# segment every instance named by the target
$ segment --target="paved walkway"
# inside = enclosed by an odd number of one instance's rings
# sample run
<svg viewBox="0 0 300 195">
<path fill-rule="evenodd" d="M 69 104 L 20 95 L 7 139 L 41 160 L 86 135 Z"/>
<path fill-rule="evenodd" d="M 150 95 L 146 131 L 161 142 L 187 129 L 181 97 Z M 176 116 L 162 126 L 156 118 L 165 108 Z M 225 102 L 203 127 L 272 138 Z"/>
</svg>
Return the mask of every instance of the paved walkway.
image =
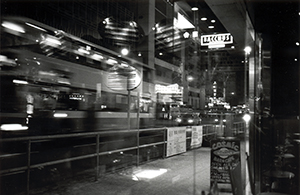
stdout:
<svg viewBox="0 0 300 195">
<path fill-rule="evenodd" d="M 62 181 L 59 185 L 55 186 L 50 189 L 45 189 L 38 191 L 32 191 L 31 194 L 58 195 L 93 195 L 97 194 L 112 195 L 170 195 L 202 195 L 203 191 L 207 194 L 210 188 L 210 148 L 204 147 L 164 159 L 160 159 L 135 167 L 130 168 L 113 173 L 104 174 L 95 182 L 92 174 L 87 174 L 91 176 L 89 177 L 74 178 L 72 181 Z M 152 179 L 148 178 L 144 178 L 142 174 L 146 172 L 145 171 L 157 174 L 161 173 L 162 174 Z M 145 174 L 144 175 L 149 176 L 149 174 Z"/>
</svg>

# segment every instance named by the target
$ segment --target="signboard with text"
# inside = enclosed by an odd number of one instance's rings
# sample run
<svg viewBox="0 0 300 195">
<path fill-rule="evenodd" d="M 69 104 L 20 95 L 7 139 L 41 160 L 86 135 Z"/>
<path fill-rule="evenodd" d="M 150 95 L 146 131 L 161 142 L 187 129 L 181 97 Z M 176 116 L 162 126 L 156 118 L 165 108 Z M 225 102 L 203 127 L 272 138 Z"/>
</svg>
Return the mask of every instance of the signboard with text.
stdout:
<svg viewBox="0 0 300 195">
<path fill-rule="evenodd" d="M 167 129 L 167 148 L 166 155 L 167 157 L 170 156 L 186 152 L 186 127 L 172 127 Z"/>
<path fill-rule="evenodd" d="M 200 147 L 202 146 L 203 138 L 203 126 L 192 126 L 191 129 L 192 127 L 191 138 L 191 148 L 195 148 Z"/>
<path fill-rule="evenodd" d="M 233 36 L 229 33 L 216 33 L 218 34 L 201 35 L 201 49 L 223 49 L 221 48 L 226 49 L 232 48 L 233 44 Z"/>
<path fill-rule="evenodd" d="M 230 184 L 230 178 L 229 171 L 230 169 L 234 169 L 240 162 L 240 141 L 236 139 L 232 138 L 233 139 L 224 138 L 222 139 L 213 140 L 211 146 L 211 182 L 212 184 L 215 180 L 217 183 Z"/>
</svg>

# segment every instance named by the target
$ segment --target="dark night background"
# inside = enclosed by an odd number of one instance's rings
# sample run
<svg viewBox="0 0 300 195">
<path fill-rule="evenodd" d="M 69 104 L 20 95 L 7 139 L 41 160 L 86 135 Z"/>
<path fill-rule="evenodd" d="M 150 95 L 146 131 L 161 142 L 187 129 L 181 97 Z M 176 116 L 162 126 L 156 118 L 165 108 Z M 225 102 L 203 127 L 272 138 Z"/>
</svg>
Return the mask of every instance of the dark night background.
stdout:
<svg viewBox="0 0 300 195">
<path fill-rule="evenodd" d="M 264 49 L 271 51 L 271 69 L 272 73 L 271 104 L 271 109 L 273 114 L 281 116 L 284 115 L 299 115 L 299 46 L 296 46 L 296 42 L 299 41 L 299 22 L 300 18 L 299 13 L 299 0 L 286 1 L 280 0 L 264 0 L 255 2 L 255 20 L 254 24 L 258 32 L 262 33 Z M 297 57 L 298 61 L 294 61 Z"/>
</svg>

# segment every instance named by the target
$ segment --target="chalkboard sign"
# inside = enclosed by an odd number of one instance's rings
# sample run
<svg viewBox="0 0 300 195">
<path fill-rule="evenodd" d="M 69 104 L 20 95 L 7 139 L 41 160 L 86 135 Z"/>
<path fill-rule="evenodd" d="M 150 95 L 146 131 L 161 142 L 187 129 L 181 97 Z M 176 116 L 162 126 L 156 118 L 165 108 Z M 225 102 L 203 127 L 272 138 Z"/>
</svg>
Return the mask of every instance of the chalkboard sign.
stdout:
<svg viewBox="0 0 300 195">
<path fill-rule="evenodd" d="M 231 184 L 229 170 L 234 169 L 240 162 L 240 141 L 236 139 L 232 138 L 219 138 L 221 139 L 214 140 L 212 141 L 211 150 L 211 183 L 218 182 L 216 183 Z"/>
</svg>

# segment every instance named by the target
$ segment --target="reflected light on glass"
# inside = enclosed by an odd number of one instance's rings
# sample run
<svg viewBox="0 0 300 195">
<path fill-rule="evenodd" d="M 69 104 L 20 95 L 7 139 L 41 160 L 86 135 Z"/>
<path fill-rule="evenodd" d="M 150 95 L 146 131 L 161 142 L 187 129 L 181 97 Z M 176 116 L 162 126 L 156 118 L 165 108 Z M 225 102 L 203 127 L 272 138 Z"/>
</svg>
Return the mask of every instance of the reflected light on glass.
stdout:
<svg viewBox="0 0 300 195">
<path fill-rule="evenodd" d="M 153 170 L 149 169 L 151 170 L 143 170 L 135 174 L 134 173 L 132 178 L 133 180 L 144 179 L 152 179 L 161 175 L 167 172 L 167 169 L 163 169 Z"/>
<path fill-rule="evenodd" d="M 47 32 L 46 30 L 33 24 L 26 22 L 25 24 L 34 28 L 42 31 Z"/>
<path fill-rule="evenodd" d="M 109 64 L 116 64 L 118 62 L 116 60 L 112 59 L 108 59 L 107 62 Z"/>
<path fill-rule="evenodd" d="M 53 117 L 54 116 L 56 118 L 64 118 L 68 116 L 68 114 L 66 113 L 54 113 Z"/>
<path fill-rule="evenodd" d="M 23 130 L 27 130 L 28 128 L 27 126 L 23 126 L 20 124 L 2 124 L 0 128 L 1 130 L 6 131 L 12 131 Z"/>
<path fill-rule="evenodd" d="M 48 36 L 45 40 L 45 41 L 47 44 L 52 46 L 57 45 L 61 45 L 61 43 L 58 39 L 57 41 L 57 38 Z"/>
<path fill-rule="evenodd" d="M 17 79 L 13 80 L 13 83 L 18 84 L 28 84 L 28 82 L 23 80 L 15 80 Z"/>
<path fill-rule="evenodd" d="M 124 55 L 128 55 L 129 54 L 129 50 L 127 48 L 123 48 L 121 51 L 121 54 Z"/>
<path fill-rule="evenodd" d="M 2 24 L 2 26 L 6 28 L 17 32 L 24 33 L 25 33 L 24 27 L 23 29 L 21 26 L 20 26 L 16 24 L 9 22 L 4 21 Z"/>
<path fill-rule="evenodd" d="M 93 59 L 100 60 L 104 59 L 104 57 L 102 55 L 98 54 L 93 54 L 92 57 Z"/>
<path fill-rule="evenodd" d="M 90 52 L 82 48 L 80 48 L 77 50 L 81 53 L 83 53 L 89 55 L 90 53 Z"/>
</svg>

